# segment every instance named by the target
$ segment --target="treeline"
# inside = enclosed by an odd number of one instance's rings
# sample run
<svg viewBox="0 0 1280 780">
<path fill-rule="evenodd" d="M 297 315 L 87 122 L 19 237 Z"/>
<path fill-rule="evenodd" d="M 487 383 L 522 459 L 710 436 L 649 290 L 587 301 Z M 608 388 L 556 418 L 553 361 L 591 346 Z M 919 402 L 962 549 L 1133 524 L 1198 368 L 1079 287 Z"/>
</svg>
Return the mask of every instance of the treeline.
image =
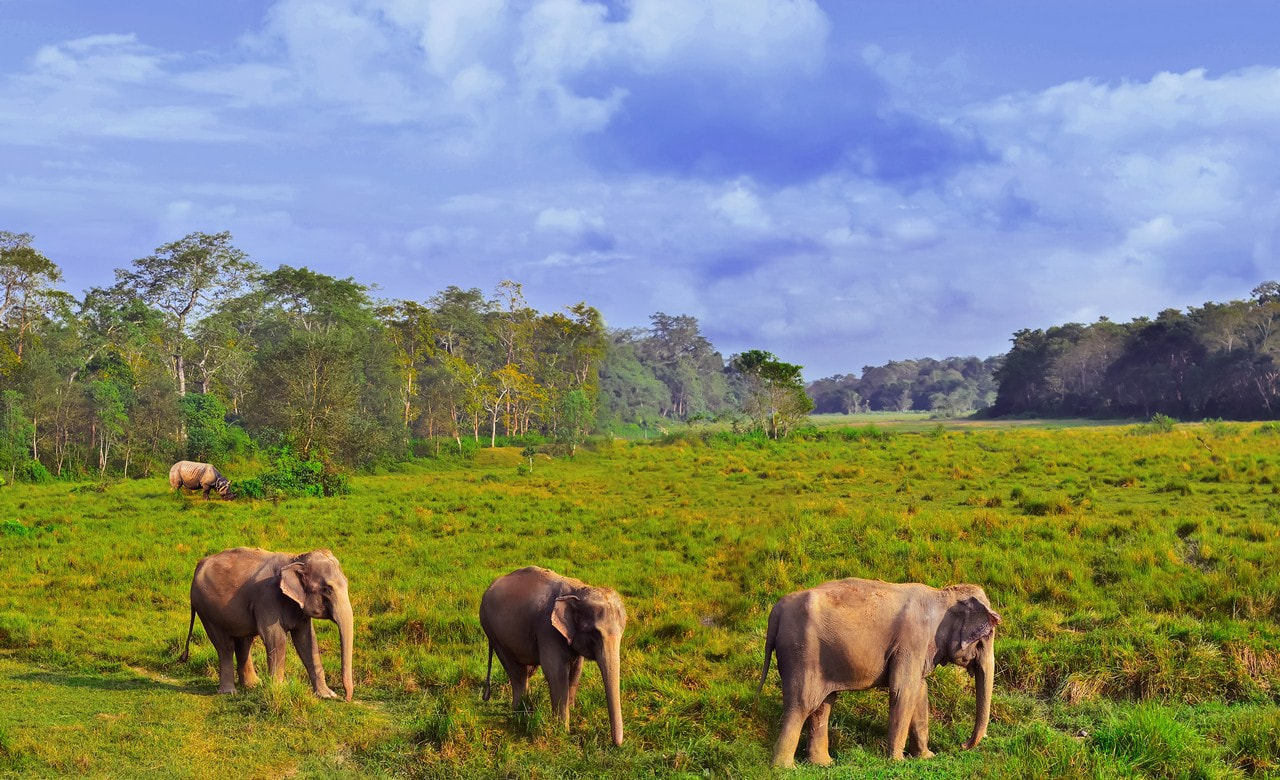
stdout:
<svg viewBox="0 0 1280 780">
<path fill-rule="evenodd" d="M 529 307 L 517 282 L 503 281 L 491 297 L 478 290 L 449 286 L 426 301 L 374 300 L 364 284 L 286 265 L 265 271 L 232 244 L 230 234 L 193 233 L 115 271 L 115 284 L 88 290 L 79 299 L 60 289 L 61 269 L 32 245 L 32 236 L 0 231 L 0 466 L 11 480 L 57 475 L 153 473 L 179 458 L 214 461 L 259 450 L 287 451 L 347 469 L 417 454 L 463 453 L 503 437 L 574 445 L 593 430 L 631 426 L 647 430 L 668 421 L 723 417 L 774 436 L 783 435 L 811 409 L 796 367 L 757 350 L 727 360 L 712 348 L 693 317 L 654 314 L 651 328 L 609 331 L 598 311 L 584 302 L 547 314 Z"/>
<path fill-rule="evenodd" d="M 1254 288 L 1251 300 L 1204 304 L 1184 312 L 1169 308 L 1152 319 L 1144 317 L 1122 324 L 1102 319 L 1090 325 L 1071 323 L 1042 330 L 1020 330 L 1014 335 L 1012 348 L 996 375 L 1000 386 L 991 413 L 998 415 L 1149 417 L 1157 413 L 1183 419 L 1273 419 L 1280 415 L 1280 283 L 1271 281 Z"/>
<path fill-rule="evenodd" d="M 1004 358 L 951 357 L 940 360 L 928 358 L 890 362 L 882 366 L 865 366 L 860 376 L 838 375 L 818 380 L 808 386 L 817 413 L 854 413 L 874 411 L 927 411 L 948 416 L 966 414 L 989 407 L 995 400 L 997 387 L 995 373 Z"/>
</svg>

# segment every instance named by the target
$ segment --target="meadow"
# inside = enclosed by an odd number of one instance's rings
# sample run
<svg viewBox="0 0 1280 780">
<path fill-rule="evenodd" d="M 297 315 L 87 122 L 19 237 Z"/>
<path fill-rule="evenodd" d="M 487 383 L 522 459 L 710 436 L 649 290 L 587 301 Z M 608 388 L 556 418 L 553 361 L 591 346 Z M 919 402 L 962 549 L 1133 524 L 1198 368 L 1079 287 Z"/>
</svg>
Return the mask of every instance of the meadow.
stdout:
<svg viewBox="0 0 1280 780">
<path fill-rule="evenodd" d="M 973 724 L 973 682 L 954 667 L 939 668 L 930 680 L 933 759 L 891 763 L 883 756 L 887 703 L 884 692 L 841 693 L 831 716 L 832 749 L 840 777 L 1276 777 L 1280 763 L 1280 425 L 1229 424 L 1028 427 L 885 423 L 827 428 L 782 444 L 714 433 L 582 446 L 575 458 L 522 458 L 519 448 L 482 450 L 473 461 L 423 460 L 352 480 L 352 494 L 340 498 L 220 502 L 170 494 L 163 476 L 127 482 L 5 486 L 0 498 L 0 776 L 249 777 L 765 777 L 781 709 L 776 666 L 755 705 L 768 609 L 783 594 L 840 577 L 982 585 L 1004 619 L 997 636 L 995 697 L 989 734 L 976 751 L 959 751 Z M 355 702 L 315 700 L 291 648 L 288 682 L 217 697 L 216 654 L 198 627 L 189 663 L 180 663 L 192 570 L 199 557 L 239 544 L 291 551 L 330 547 L 344 564 L 356 613 Z M 631 615 L 622 648 L 625 745 L 612 746 L 599 673 L 589 662 L 568 734 L 552 722 L 545 679 L 535 676 L 526 712 L 512 714 L 505 675 L 495 663 L 493 700 L 481 702 L 487 648 L 477 615 L 480 596 L 493 578 L 532 563 L 620 591 Z M 337 677 L 337 632 L 331 623 L 317 623 L 330 681 Z M 783 777 L 829 776 L 803 764 Z"/>
</svg>

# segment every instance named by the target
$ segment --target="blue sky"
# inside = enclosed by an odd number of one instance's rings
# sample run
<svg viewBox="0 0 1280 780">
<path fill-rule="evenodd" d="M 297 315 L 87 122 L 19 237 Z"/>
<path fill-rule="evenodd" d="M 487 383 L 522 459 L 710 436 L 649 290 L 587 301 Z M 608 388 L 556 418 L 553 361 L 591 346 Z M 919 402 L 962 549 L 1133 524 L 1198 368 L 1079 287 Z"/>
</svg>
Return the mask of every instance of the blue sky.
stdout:
<svg viewBox="0 0 1280 780">
<path fill-rule="evenodd" d="M 1118 319 L 1244 296 L 1260 281 L 1280 278 L 1280 44 L 1280 5 L 1271 2 L 896 0 L 220 0 L 0 0 L 0 229 L 35 234 L 35 245 L 64 269 L 69 292 L 112 282 L 111 271 L 193 231 L 232 231 L 236 245 L 268 269 L 285 262 L 379 286 L 378 297 L 424 300 L 450 284 L 493 291 L 503 278 L 521 282 L 530 304 L 546 312 L 585 299 L 615 327 L 645 325 L 653 311 L 694 315 L 724 354 L 760 347 L 803 366 L 810 380 L 900 358 L 1002 353 L 1015 329 L 1108 317 Z"/>
</svg>

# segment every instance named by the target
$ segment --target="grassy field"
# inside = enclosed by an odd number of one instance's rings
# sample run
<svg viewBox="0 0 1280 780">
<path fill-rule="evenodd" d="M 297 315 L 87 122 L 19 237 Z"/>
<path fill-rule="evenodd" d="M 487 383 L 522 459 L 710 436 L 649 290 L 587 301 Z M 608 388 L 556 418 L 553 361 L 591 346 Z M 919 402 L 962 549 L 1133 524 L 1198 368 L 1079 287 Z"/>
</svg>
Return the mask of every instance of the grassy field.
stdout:
<svg viewBox="0 0 1280 780">
<path fill-rule="evenodd" d="M 1275 777 L 1280 769 L 1280 427 L 1210 423 L 1161 432 L 1137 426 L 1030 428 L 878 425 L 826 430 L 815 440 L 779 444 L 711 438 L 604 444 L 569 460 L 538 457 L 527 474 L 518 450 L 483 451 L 473 463 L 424 461 L 390 474 L 355 478 L 351 495 L 339 499 L 225 503 L 170 495 L 163 477 L 104 486 L 57 484 L 0 488 L 0 776 L 265 777 L 673 777 L 764 776 L 781 709 L 776 669 L 753 712 L 768 610 L 780 595 L 840 576 L 983 585 L 1001 615 L 993 722 L 977 751 L 959 752 L 973 724 L 972 682 L 949 666 L 931 678 L 933 759 L 892 764 L 883 757 L 887 702 L 883 692 L 842 693 L 832 714 L 832 752 L 842 773 L 881 777 Z M 356 613 L 356 701 L 314 700 L 291 648 L 287 684 L 216 696 L 216 655 L 198 628 L 190 662 L 180 663 L 192 569 L 200 556 L 239 544 L 294 551 L 328 546 L 344 563 Z M 545 680 L 536 676 L 527 713 L 508 712 L 506 676 L 497 668 L 493 701 L 479 700 L 487 660 L 476 608 L 491 579 L 530 563 L 619 589 L 631 615 L 623 647 L 624 746 L 611 745 L 598 671 L 588 663 L 569 734 L 552 724 Z M 337 633 L 331 623 L 318 624 L 331 682 L 337 675 Z M 803 764 L 790 777 L 828 776 Z"/>
</svg>

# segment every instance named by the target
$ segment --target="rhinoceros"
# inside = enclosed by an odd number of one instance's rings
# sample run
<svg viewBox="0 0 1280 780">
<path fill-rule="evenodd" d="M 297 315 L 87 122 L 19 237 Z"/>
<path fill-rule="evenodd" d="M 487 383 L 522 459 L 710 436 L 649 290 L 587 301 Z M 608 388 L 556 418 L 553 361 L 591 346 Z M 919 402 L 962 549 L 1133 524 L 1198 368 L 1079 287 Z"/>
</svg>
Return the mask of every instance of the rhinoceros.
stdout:
<svg viewBox="0 0 1280 780">
<path fill-rule="evenodd" d="M 176 463 L 171 467 L 169 474 L 170 487 L 175 490 L 182 488 L 190 490 L 202 490 L 204 499 L 208 499 L 211 488 L 217 490 L 223 499 L 231 499 L 230 482 L 211 464 L 184 460 Z"/>
</svg>

